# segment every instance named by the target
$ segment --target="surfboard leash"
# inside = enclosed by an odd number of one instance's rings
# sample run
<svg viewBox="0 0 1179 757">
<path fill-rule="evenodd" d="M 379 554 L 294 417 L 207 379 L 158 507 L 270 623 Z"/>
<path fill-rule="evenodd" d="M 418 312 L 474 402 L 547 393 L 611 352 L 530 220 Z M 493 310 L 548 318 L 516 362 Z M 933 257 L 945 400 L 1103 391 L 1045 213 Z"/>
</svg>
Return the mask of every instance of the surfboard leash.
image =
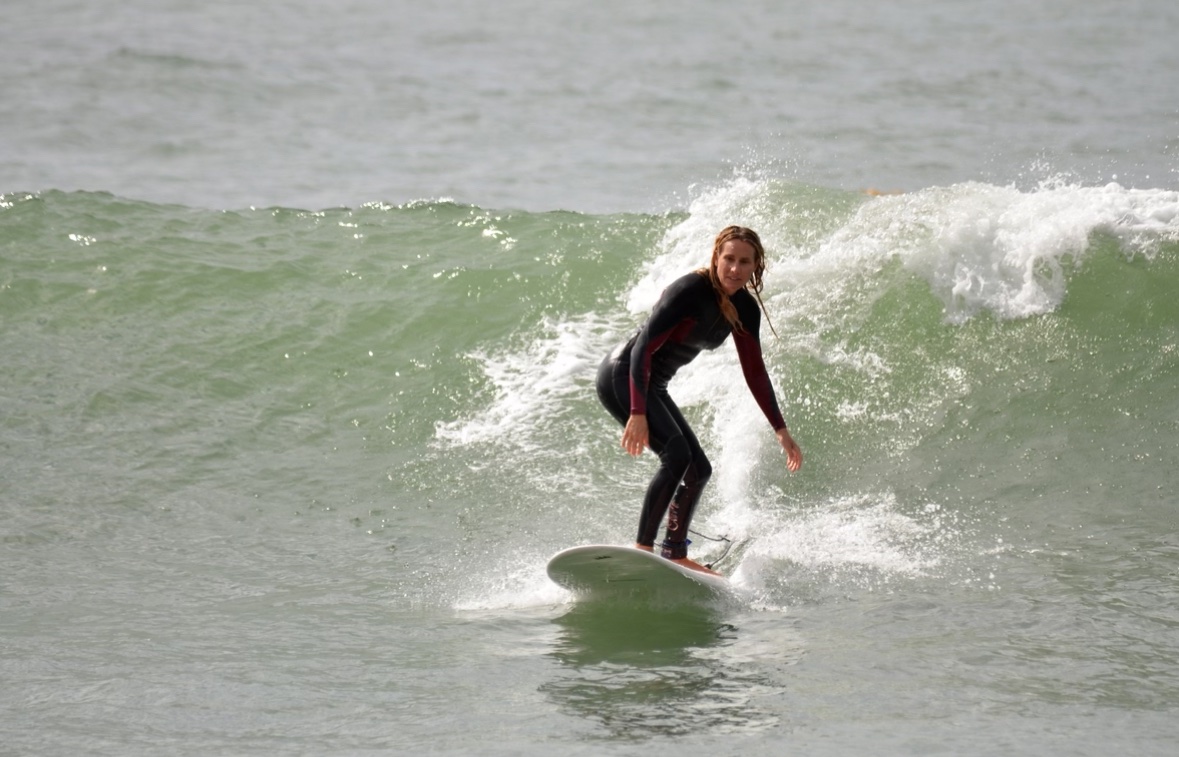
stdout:
<svg viewBox="0 0 1179 757">
<path fill-rule="evenodd" d="M 706 540 L 717 542 L 725 542 L 726 545 L 720 557 L 709 563 L 705 564 L 705 567 L 712 569 L 718 564 L 726 558 L 734 545 L 733 541 L 726 536 L 713 537 L 691 529 L 689 529 L 689 533 Z"/>
</svg>

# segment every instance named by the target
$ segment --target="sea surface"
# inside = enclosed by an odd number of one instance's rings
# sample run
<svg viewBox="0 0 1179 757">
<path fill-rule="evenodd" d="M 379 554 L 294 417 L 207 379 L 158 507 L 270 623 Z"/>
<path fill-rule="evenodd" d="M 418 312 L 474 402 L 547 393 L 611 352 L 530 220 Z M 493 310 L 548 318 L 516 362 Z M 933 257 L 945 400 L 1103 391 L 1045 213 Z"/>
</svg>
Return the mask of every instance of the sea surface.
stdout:
<svg viewBox="0 0 1179 757">
<path fill-rule="evenodd" d="M 1179 86 L 1179 5 L 1169 2 L 619 2 L 44 1 L 7 9 L 0 35 L 0 755 L 742 755 L 1172 755 L 1179 740 Z M 700 358 L 671 384 L 716 467 L 695 522 L 693 554 L 732 577 L 734 597 L 701 607 L 578 603 L 545 577 L 548 556 L 575 543 L 630 543 L 653 458 L 629 459 L 592 386 L 598 360 L 639 325 L 667 282 L 706 262 L 715 232 L 733 222 L 757 228 L 768 248 L 763 344 L 774 385 L 806 463 L 791 475 L 727 345 Z"/>
</svg>

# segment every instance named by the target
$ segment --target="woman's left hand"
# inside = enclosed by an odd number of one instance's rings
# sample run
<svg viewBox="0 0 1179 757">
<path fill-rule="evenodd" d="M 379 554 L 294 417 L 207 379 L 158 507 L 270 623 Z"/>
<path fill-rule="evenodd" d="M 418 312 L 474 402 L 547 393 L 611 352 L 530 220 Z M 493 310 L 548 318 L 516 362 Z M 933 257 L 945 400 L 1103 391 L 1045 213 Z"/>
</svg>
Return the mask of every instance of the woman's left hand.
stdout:
<svg viewBox="0 0 1179 757">
<path fill-rule="evenodd" d="M 631 456 L 639 456 L 643 450 L 649 446 L 649 430 L 646 415 L 642 414 L 632 414 L 629 418 L 624 430 L 622 438 L 622 446 Z"/>
<path fill-rule="evenodd" d="M 776 432 L 776 436 L 786 455 L 787 459 L 787 467 L 791 472 L 795 472 L 799 470 L 802 464 L 802 453 L 799 447 L 785 427 Z"/>
</svg>

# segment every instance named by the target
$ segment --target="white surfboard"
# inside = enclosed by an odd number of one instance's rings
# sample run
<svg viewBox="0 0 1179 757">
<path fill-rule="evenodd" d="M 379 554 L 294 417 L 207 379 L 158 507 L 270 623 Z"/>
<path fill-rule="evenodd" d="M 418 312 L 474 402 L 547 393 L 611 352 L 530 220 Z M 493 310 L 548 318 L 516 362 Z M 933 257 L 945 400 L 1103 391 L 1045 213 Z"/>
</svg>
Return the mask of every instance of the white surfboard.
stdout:
<svg viewBox="0 0 1179 757">
<path fill-rule="evenodd" d="M 582 597 L 597 599 L 623 598 L 650 599 L 665 602 L 704 600 L 715 598 L 731 590 L 728 580 L 722 576 L 706 573 L 677 564 L 656 554 L 632 547 L 611 545 L 588 545 L 566 549 L 553 556 L 547 566 L 547 573 L 554 582 Z"/>
</svg>

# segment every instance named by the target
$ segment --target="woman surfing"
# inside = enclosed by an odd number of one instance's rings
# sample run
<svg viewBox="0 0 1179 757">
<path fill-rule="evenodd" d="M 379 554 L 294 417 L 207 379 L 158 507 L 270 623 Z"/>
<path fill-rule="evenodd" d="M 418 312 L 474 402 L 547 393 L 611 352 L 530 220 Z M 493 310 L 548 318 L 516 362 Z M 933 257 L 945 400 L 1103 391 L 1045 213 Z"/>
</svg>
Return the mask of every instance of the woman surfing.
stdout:
<svg viewBox="0 0 1179 757">
<path fill-rule="evenodd" d="M 656 535 L 666 513 L 667 525 L 661 556 L 696 570 L 713 571 L 687 558 L 689 524 L 713 468 L 693 431 L 668 393 L 668 384 L 678 370 L 706 350 L 716 349 L 732 334 L 747 385 L 770 424 L 786 456 L 787 467 L 792 473 L 802 466 L 802 454 L 785 425 L 764 362 L 758 333 L 764 306 L 760 297 L 766 252 L 757 233 L 745 227 L 728 226 L 715 239 L 710 266 L 680 277 L 662 293 L 647 321 L 630 340 L 614 349 L 601 364 L 597 378 L 597 391 L 602 404 L 624 427 L 621 446 L 634 457 L 650 446 L 661 462 L 644 496 L 635 547 L 653 552 Z"/>
</svg>

